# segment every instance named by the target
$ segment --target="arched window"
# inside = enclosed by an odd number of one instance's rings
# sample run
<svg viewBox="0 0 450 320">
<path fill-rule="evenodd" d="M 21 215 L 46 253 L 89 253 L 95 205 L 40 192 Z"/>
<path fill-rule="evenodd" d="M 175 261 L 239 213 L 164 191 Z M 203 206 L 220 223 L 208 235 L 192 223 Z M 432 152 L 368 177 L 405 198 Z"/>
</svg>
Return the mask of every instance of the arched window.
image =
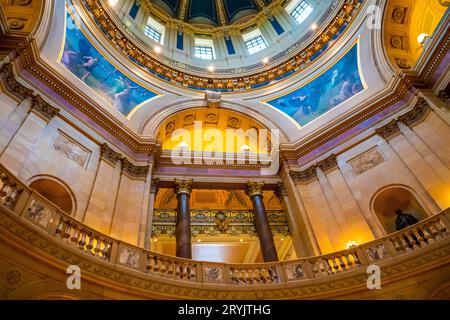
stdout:
<svg viewBox="0 0 450 320">
<path fill-rule="evenodd" d="M 75 211 L 75 203 L 74 198 L 70 189 L 62 183 L 53 178 L 49 177 L 37 177 L 30 183 L 30 187 L 39 193 L 44 197 L 59 207 L 63 211 L 69 214 L 73 214 Z"/>
<path fill-rule="evenodd" d="M 372 206 L 373 210 L 384 229 L 388 234 L 391 233 L 396 232 L 396 226 L 395 222 L 397 216 L 395 212 L 398 208 L 405 213 L 411 214 L 419 221 L 427 217 L 427 214 L 425 210 L 411 191 L 405 187 L 399 186 L 393 186 L 380 190 L 374 197 L 372 201 Z"/>
</svg>

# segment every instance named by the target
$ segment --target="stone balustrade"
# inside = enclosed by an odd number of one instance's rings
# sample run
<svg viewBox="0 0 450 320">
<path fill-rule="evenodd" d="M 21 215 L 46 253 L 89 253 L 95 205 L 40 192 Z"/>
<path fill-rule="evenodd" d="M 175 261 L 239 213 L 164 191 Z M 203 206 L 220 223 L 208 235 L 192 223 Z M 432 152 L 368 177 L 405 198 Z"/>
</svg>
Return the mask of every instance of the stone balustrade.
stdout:
<svg viewBox="0 0 450 320">
<path fill-rule="evenodd" d="M 110 264 L 133 269 L 146 275 L 190 283 L 219 284 L 238 286 L 273 285 L 280 285 L 295 281 L 327 277 L 354 271 L 375 263 L 419 250 L 433 243 L 449 238 L 450 218 L 450 208 L 419 222 L 415 225 L 377 240 L 337 252 L 325 255 L 288 261 L 254 264 L 232 264 L 197 261 L 162 255 L 109 237 L 88 227 L 62 211 L 39 194 L 32 190 L 10 175 L 4 167 L 0 165 L 1 190 L 0 197 L 0 205 L 10 210 L 9 212 L 29 222 L 31 227 L 48 234 L 62 245 L 77 249 L 86 254 Z"/>
</svg>

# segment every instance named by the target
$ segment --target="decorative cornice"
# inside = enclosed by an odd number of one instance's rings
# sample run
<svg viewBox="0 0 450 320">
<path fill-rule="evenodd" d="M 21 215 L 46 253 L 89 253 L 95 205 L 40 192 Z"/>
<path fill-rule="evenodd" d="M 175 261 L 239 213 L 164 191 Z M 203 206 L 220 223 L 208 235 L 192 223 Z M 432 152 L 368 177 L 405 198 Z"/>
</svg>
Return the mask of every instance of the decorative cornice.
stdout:
<svg viewBox="0 0 450 320">
<path fill-rule="evenodd" d="M 121 154 L 119 153 L 118 153 L 109 147 L 107 143 L 103 143 L 101 146 L 101 154 L 102 158 L 110 162 L 115 165 L 117 162 L 123 158 Z"/>
<path fill-rule="evenodd" d="M 337 158 L 337 157 L 334 153 L 327 158 L 318 162 L 317 165 L 324 173 L 326 173 L 338 167 Z"/>
<path fill-rule="evenodd" d="M 258 195 L 262 196 L 262 189 L 264 185 L 264 183 L 262 182 L 248 182 L 246 192 L 247 195 L 251 198 L 254 196 Z"/>
<path fill-rule="evenodd" d="M 317 166 L 316 164 L 315 164 L 302 171 L 290 171 L 289 173 L 296 183 L 306 183 L 316 178 L 317 176 L 316 170 Z"/>
<path fill-rule="evenodd" d="M 0 70 L 0 76 L 2 80 L 6 90 L 18 98 L 22 100 L 32 97 L 33 90 L 27 88 L 17 81 L 15 77 L 13 72 L 12 63 L 5 63 Z"/>
<path fill-rule="evenodd" d="M 392 120 L 392 121 L 385 125 L 375 130 L 375 133 L 382 137 L 383 139 L 387 140 L 399 134 L 400 134 L 400 128 L 398 127 L 397 120 Z"/>
<path fill-rule="evenodd" d="M 188 181 L 183 180 L 175 179 L 175 185 L 174 190 L 177 195 L 184 194 L 190 195 L 191 191 L 192 184 L 192 180 L 188 180 Z"/>
<path fill-rule="evenodd" d="M 126 158 L 122 158 L 122 170 L 131 177 L 136 178 L 146 178 L 148 174 L 150 167 L 151 166 L 137 166 L 133 164 L 128 160 Z"/>
<path fill-rule="evenodd" d="M 32 98 L 32 108 L 38 112 L 43 116 L 49 121 L 54 117 L 58 115 L 60 109 L 57 108 L 52 106 L 48 103 L 42 99 L 43 98 L 39 95 L 33 95 Z"/>
<path fill-rule="evenodd" d="M 398 117 L 398 121 L 403 123 L 408 126 L 411 127 L 423 121 L 429 113 L 431 109 L 429 105 L 424 98 L 419 98 L 419 99 L 412 110 L 403 115 Z"/>
<path fill-rule="evenodd" d="M 276 185 L 276 187 L 275 192 L 274 192 L 278 199 L 282 200 L 283 197 L 288 195 L 287 194 L 287 193 L 283 182 L 278 182 Z"/>
</svg>

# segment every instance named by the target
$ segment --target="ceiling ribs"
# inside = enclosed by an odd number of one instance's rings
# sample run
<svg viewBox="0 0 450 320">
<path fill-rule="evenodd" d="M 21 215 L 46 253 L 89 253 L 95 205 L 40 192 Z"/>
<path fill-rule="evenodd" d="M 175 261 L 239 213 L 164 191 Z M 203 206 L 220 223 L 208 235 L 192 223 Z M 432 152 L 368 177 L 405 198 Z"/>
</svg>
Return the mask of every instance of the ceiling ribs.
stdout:
<svg viewBox="0 0 450 320">
<path fill-rule="evenodd" d="M 223 2 L 223 0 L 215 0 L 216 4 L 216 8 L 219 20 L 220 25 L 222 25 L 222 26 L 227 24 L 227 18 L 226 20 L 225 10 Z"/>
<path fill-rule="evenodd" d="M 182 21 L 185 21 L 187 10 L 189 0 L 181 0 L 181 2 L 178 14 L 178 19 Z"/>
<path fill-rule="evenodd" d="M 260 9 L 263 10 L 266 6 L 265 2 L 262 0 L 254 0 Z"/>
</svg>

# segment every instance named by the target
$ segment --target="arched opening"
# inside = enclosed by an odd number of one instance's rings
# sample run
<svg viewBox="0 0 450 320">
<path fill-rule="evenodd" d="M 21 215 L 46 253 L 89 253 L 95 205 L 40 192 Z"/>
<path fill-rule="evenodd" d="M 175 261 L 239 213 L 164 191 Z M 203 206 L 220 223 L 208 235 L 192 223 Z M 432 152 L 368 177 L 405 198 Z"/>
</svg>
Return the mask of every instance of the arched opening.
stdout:
<svg viewBox="0 0 450 320">
<path fill-rule="evenodd" d="M 372 206 L 375 213 L 385 231 L 389 234 L 397 231 L 396 228 L 396 220 L 397 216 L 395 212 L 398 209 L 402 210 L 404 213 L 408 213 L 414 216 L 419 221 L 424 219 L 428 216 L 425 210 L 410 190 L 399 186 L 391 186 L 377 193 L 372 200 Z"/>
<path fill-rule="evenodd" d="M 39 193 L 44 197 L 59 207 L 63 211 L 71 215 L 75 210 L 74 199 L 69 189 L 61 183 L 49 177 L 39 178 L 35 180 L 30 183 L 30 187 Z"/>
</svg>

